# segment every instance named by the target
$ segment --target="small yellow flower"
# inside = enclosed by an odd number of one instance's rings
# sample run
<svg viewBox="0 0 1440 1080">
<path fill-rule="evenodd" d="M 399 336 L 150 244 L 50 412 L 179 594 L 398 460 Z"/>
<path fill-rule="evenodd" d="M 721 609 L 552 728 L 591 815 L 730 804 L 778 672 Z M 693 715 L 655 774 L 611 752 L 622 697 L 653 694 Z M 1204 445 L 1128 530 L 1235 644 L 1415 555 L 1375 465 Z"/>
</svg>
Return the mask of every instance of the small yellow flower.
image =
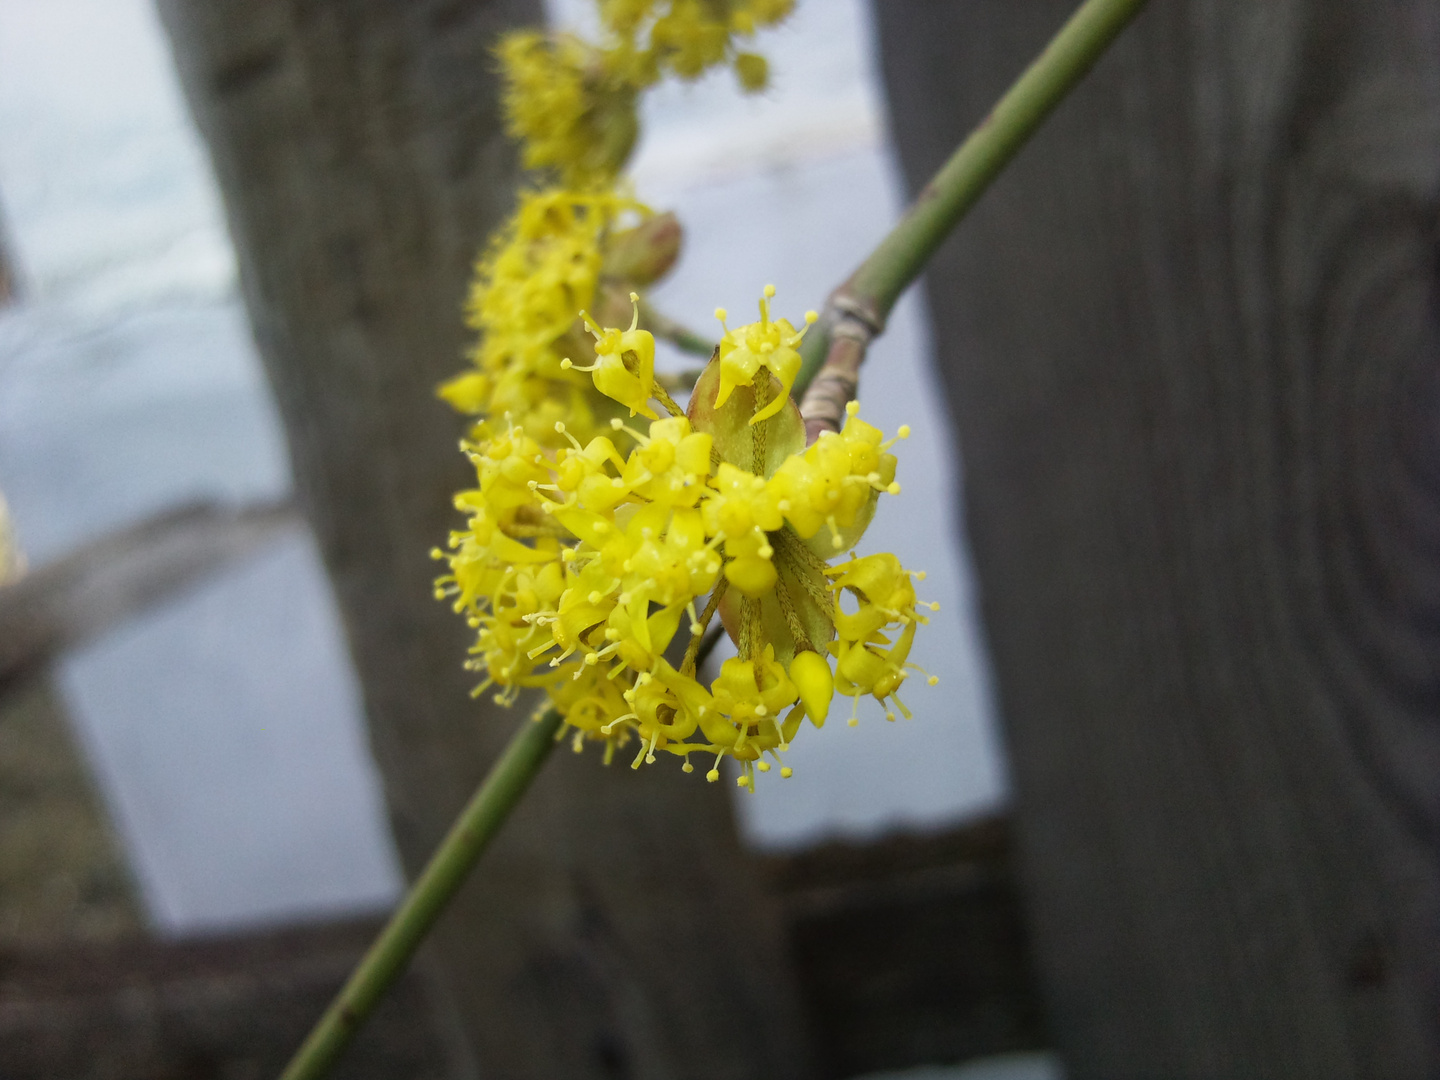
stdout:
<svg viewBox="0 0 1440 1080">
<path fill-rule="evenodd" d="M 802 359 L 796 347 L 804 337 L 805 331 L 819 317 L 811 310 L 805 314 L 806 327 L 798 332 L 787 319 L 770 320 L 769 302 L 776 292 L 774 285 L 766 285 L 760 304 L 761 321 L 742 326 L 732 331 L 726 325 L 727 314 L 724 309 L 716 309 L 716 316 L 726 331 L 719 345 L 720 387 L 715 404 L 722 407 L 737 386 L 749 386 L 763 367 L 780 380 L 782 391 L 770 403 L 754 413 L 748 422 L 752 425 L 777 414 L 788 399 L 791 388 L 802 364 Z"/>
<path fill-rule="evenodd" d="M 833 549 L 839 550 L 853 545 L 868 524 L 879 493 L 899 494 L 899 486 L 894 482 L 896 458 L 886 451 L 898 440 L 884 441 L 881 432 L 858 418 L 858 403 L 852 401 L 847 407 L 848 417 L 842 433 L 825 432 L 802 454 L 791 456 L 776 471 L 769 483 L 786 519 L 799 536 L 808 540 L 827 525 Z M 909 427 L 901 427 L 897 439 L 908 438 Z"/>
<path fill-rule="evenodd" d="M 576 366 L 568 358 L 562 361 L 562 369 L 592 373 L 596 389 L 606 396 L 628 407 L 632 417 L 638 413 L 652 420 L 659 416 L 648 403 L 655 391 L 654 370 L 655 342 L 650 332 L 638 329 L 638 294 L 630 293 L 634 311 L 629 330 L 601 329 L 584 310 L 580 314 L 587 328 L 595 338 L 596 364 L 586 367 Z"/>
<path fill-rule="evenodd" d="M 694 507 L 706 489 L 704 483 L 710 474 L 713 439 L 710 435 L 693 431 L 687 419 L 682 416 L 658 420 L 651 425 L 649 435 L 638 439 L 639 447 L 625 467 L 624 477 L 627 487 L 655 503 L 673 507 Z"/>
<path fill-rule="evenodd" d="M 835 618 L 838 691 L 853 697 L 868 693 L 884 704 L 890 697 L 907 718 L 910 711 L 895 694 L 914 666 L 907 663 L 917 624 L 928 623 L 928 618 L 918 612 L 921 606 L 938 611 L 938 604 L 922 605 L 917 602 L 912 579 L 921 576 L 905 570 L 894 554 L 882 553 L 853 559 L 828 571 L 835 579 L 832 587 L 837 593 Z M 843 589 L 858 601 L 858 610 L 850 615 L 841 608 L 839 594 Z M 893 623 L 902 629 L 894 641 L 883 632 Z"/>
</svg>

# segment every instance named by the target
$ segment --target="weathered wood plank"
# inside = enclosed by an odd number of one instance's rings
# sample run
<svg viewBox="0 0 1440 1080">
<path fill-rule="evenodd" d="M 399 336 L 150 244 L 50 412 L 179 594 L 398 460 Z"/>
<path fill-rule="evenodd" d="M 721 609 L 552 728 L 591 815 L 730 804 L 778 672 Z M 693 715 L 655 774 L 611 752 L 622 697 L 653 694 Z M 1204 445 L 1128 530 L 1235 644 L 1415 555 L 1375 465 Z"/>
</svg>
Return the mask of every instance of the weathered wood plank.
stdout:
<svg viewBox="0 0 1440 1080">
<path fill-rule="evenodd" d="M 369 918 L 352 923 L 186 943 L 135 941 L 107 946 L 0 950 L 0 1074 L 11 1080 L 214 1080 L 219 1077 L 269 1078 L 278 1075 L 315 1012 L 340 985 L 376 928 Z M 423 981 L 413 975 L 403 978 L 333 1074 L 335 1080 L 442 1080 L 449 1075 L 445 1045 L 433 1024 Z"/>
<path fill-rule="evenodd" d="M 1019 158 L 935 262 L 927 287 L 941 368 L 961 437 L 968 523 L 1011 754 L 1023 875 L 1054 1032 L 1076 1077 L 1432 1077 L 1440 1074 L 1440 589 L 1440 335 L 1435 228 L 1440 204 L 1440 6 L 1430 0 L 1358 4 L 1327 0 L 1157 0 Z M 876 4 L 893 120 L 907 177 L 917 186 L 1067 14 L 1072 0 L 890 0 Z"/>
<path fill-rule="evenodd" d="M 870 842 L 838 843 L 766 860 L 769 878 L 780 897 L 822 1075 L 834 1080 L 877 1071 L 967 1060 L 1015 1050 L 1043 1049 L 1047 1044 L 1029 958 L 1029 941 L 1020 912 L 1009 821 L 995 818 L 931 835 L 901 834 Z"/>
<path fill-rule="evenodd" d="M 948 1062 L 1045 1045 L 1013 883 L 1008 824 L 998 819 L 927 836 L 896 836 L 869 843 L 841 844 L 761 860 L 764 877 L 783 910 L 789 949 L 795 956 L 809 1023 L 823 1047 L 818 1075 L 836 1080 L 876 1070 Z M 185 943 L 136 942 L 107 946 L 0 949 L 0 1074 L 9 1080 L 125 1076 L 196 1077 L 274 1075 L 308 1021 L 328 1001 L 379 926 L 367 920 Z M 385 1004 L 335 1078 L 444 1076 L 444 1049 L 421 983 L 410 977 Z"/>
<path fill-rule="evenodd" d="M 17 943 L 39 944 L 70 940 L 97 942 L 139 933 L 144 924 L 142 911 L 114 834 L 72 733 L 61 697 L 49 677 L 27 681 L 23 691 L 0 698 L 0 948 Z"/>
<path fill-rule="evenodd" d="M 371 735 L 402 857 L 412 874 L 427 857 L 520 718 L 469 697 L 474 680 L 461 669 L 470 631 L 432 592 L 431 550 L 456 523 L 450 496 L 465 483 L 468 465 L 456 448 L 463 424 L 434 398 L 433 388 L 461 365 L 467 337 L 459 314 L 473 260 L 514 199 L 514 151 L 500 131 L 491 45 L 500 30 L 539 17 L 539 0 L 432 0 L 402 4 L 365 0 L 162 0 L 159 10 L 176 47 L 184 85 L 220 178 L 251 320 L 284 421 L 302 503 L 320 541 L 362 682 Z M 548 766 L 438 930 L 438 949 L 481 1068 L 500 1077 L 738 1077 L 806 1074 L 805 1045 L 775 909 L 740 856 L 726 790 L 681 776 L 677 765 L 631 772 L 565 753 Z"/>
</svg>

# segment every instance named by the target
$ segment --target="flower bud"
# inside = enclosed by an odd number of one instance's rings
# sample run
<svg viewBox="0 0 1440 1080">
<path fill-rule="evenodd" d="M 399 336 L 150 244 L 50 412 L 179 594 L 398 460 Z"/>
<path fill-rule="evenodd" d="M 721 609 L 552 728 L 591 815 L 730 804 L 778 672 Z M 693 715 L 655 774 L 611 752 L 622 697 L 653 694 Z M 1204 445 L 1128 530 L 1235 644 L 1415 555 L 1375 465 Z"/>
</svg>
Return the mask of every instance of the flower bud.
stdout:
<svg viewBox="0 0 1440 1080">
<path fill-rule="evenodd" d="M 656 281 L 667 273 L 678 257 L 683 237 L 681 226 L 673 212 L 654 216 L 634 227 L 615 233 L 605 243 L 602 272 L 604 276 L 631 285 L 645 285 Z"/>
<path fill-rule="evenodd" d="M 826 659 L 813 650 L 805 650 L 796 654 L 790 666 L 789 677 L 796 687 L 807 714 L 817 728 L 822 727 L 826 719 L 834 691 L 833 675 Z"/>
<path fill-rule="evenodd" d="M 766 88 L 769 76 L 768 63 L 764 57 L 753 53 L 740 53 L 735 57 L 734 64 L 736 75 L 742 87 L 746 92 L 755 93 Z"/>
</svg>

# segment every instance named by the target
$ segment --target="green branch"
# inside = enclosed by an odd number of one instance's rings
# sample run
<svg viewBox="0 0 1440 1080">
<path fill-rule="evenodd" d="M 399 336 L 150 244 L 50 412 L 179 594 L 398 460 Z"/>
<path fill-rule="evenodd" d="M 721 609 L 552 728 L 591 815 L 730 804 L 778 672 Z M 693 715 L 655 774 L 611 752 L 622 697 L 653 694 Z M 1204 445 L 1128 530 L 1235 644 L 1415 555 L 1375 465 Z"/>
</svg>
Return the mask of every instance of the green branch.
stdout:
<svg viewBox="0 0 1440 1080">
<path fill-rule="evenodd" d="M 937 248 L 1026 141 L 1144 5 L 1146 0 L 1086 0 L 920 193 L 902 219 L 860 265 L 827 305 L 827 317 L 807 335 L 802 347 L 803 364 L 793 391 L 798 397 L 810 385 L 826 357 L 830 343 L 828 330 L 841 315 L 858 314 L 877 335 L 899 295 L 912 283 Z"/>
<path fill-rule="evenodd" d="M 563 722 L 559 713 L 552 708 L 537 720 L 524 722 L 460 815 L 379 936 L 282 1074 L 281 1080 L 315 1080 L 322 1077 L 399 974 L 548 757 Z"/>
<path fill-rule="evenodd" d="M 643 298 L 638 302 L 641 322 L 644 328 L 649 330 L 657 337 L 669 342 L 682 351 L 709 360 L 717 342 L 706 338 L 661 312 Z"/>
</svg>

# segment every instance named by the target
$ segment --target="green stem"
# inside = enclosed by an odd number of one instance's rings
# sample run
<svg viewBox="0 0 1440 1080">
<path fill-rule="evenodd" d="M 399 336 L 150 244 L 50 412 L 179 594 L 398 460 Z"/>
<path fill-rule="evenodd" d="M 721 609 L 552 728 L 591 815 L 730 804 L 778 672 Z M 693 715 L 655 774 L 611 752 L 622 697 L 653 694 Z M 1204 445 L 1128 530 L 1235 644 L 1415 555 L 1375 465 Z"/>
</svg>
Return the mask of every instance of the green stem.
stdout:
<svg viewBox="0 0 1440 1080">
<path fill-rule="evenodd" d="M 453 896 L 551 752 L 563 720 L 553 708 L 534 721 L 526 721 L 515 734 L 383 930 L 282 1074 L 281 1080 L 314 1080 L 323 1076 L 403 969 L 449 900 Z"/>
<path fill-rule="evenodd" d="M 676 320 L 666 315 L 642 298 L 638 303 L 642 326 L 657 337 L 667 341 L 681 350 L 708 360 L 711 356 L 716 344 L 714 340 L 708 340 Z"/>
<path fill-rule="evenodd" d="M 904 216 L 840 288 L 878 328 L 882 326 L 898 296 L 916 278 L 931 255 L 1040 124 L 1079 81 L 1147 0 L 1086 0 L 926 186 Z M 826 358 L 830 336 L 818 325 L 802 342 L 803 363 L 793 391 L 798 399 Z"/>
</svg>

